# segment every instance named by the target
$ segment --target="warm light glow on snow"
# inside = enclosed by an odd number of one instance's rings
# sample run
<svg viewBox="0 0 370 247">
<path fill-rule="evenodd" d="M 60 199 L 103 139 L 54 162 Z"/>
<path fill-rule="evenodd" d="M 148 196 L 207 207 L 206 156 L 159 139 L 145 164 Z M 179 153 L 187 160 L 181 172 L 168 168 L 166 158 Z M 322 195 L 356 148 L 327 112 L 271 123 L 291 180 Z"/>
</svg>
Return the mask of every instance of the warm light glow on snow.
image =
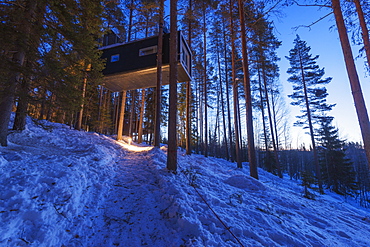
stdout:
<svg viewBox="0 0 370 247">
<path fill-rule="evenodd" d="M 121 142 L 118 143 L 121 145 L 121 146 L 129 151 L 138 152 L 150 151 L 150 150 L 154 148 L 152 147 L 147 147 L 149 146 L 144 147 L 138 146 L 133 145 Z M 128 142 L 131 143 L 131 142 L 132 141 Z"/>
</svg>

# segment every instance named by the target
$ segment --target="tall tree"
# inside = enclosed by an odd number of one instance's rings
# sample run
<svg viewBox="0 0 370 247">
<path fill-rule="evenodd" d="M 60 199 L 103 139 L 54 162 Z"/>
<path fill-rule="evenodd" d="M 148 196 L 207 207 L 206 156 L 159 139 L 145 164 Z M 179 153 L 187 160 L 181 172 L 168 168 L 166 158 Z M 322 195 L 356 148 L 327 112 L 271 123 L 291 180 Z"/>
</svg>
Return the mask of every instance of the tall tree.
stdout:
<svg viewBox="0 0 370 247">
<path fill-rule="evenodd" d="M 350 83 L 353 97 L 357 114 L 360 127 L 365 150 L 368 161 L 368 164 L 370 168 L 370 123 L 368 114 L 359 79 L 353 56 L 352 51 L 349 40 L 346 27 L 344 21 L 342 12 L 340 2 L 339 0 L 331 0 L 333 10 L 335 18 L 341 44 L 343 54 Z"/>
<path fill-rule="evenodd" d="M 43 73 L 48 75 L 49 79 L 53 78 L 53 82 L 48 85 L 57 90 L 64 88 L 68 90 L 60 90 L 58 95 L 53 95 L 53 100 L 67 99 L 66 95 L 70 90 L 75 92 L 69 96 L 69 105 L 75 107 L 74 111 L 79 109 L 82 99 L 80 90 L 74 90 L 77 82 L 81 85 L 83 72 L 79 65 L 80 61 L 86 60 L 93 65 L 94 70 L 98 71 L 102 69 L 99 52 L 97 48 L 97 39 L 102 33 L 103 28 L 104 2 L 76 1 L 70 1 L 63 3 L 56 1 L 46 1 L 38 0 L 34 1 L 24 0 L 14 4 L 1 4 L 1 11 L 7 12 L 8 19 L 2 20 L 1 27 L 11 33 L 7 40 L 1 39 L 3 54 L 9 54 L 2 57 L 7 59 L 2 63 L 7 67 L 11 65 L 12 69 L 7 75 L 2 77 L 1 87 L 0 118 L 0 141 L 2 145 L 7 145 L 6 137 L 10 113 L 13 105 L 16 87 L 21 78 L 26 76 L 25 72 L 28 71 L 28 76 L 32 76 L 44 69 Z M 24 61 L 38 61 L 31 68 L 27 70 Z M 50 90 L 43 88 L 43 92 L 51 95 Z M 6 51 L 16 51 L 10 54 Z M 48 58 L 53 63 L 47 63 Z"/>
<path fill-rule="evenodd" d="M 235 44 L 236 40 L 234 20 L 233 11 L 235 1 L 231 0 L 229 2 L 230 25 L 231 41 L 231 70 L 232 74 L 231 78 L 233 87 L 233 99 L 234 123 L 235 145 L 235 161 L 237 162 L 237 166 L 238 168 L 242 168 L 241 154 L 240 147 L 239 123 L 238 122 L 239 117 L 238 110 L 239 110 L 238 106 L 239 102 L 238 97 L 238 81 L 236 77 L 236 68 L 235 64 L 236 58 L 236 49 Z"/>
<path fill-rule="evenodd" d="M 231 117 L 230 96 L 229 69 L 229 60 L 228 54 L 229 54 L 227 46 L 227 28 L 225 27 L 226 19 L 227 18 L 223 18 L 223 23 L 222 27 L 223 39 L 224 46 L 223 47 L 223 52 L 225 64 L 224 69 L 225 78 L 226 98 L 227 113 L 228 125 L 228 137 L 230 145 L 229 152 L 227 153 L 232 154 L 227 156 L 227 159 L 231 158 L 231 161 L 233 161 L 232 148 L 232 138 Z"/>
<path fill-rule="evenodd" d="M 249 60 L 246 39 L 247 38 L 245 29 L 246 29 L 245 21 L 244 2 L 243 0 L 238 0 L 238 4 L 240 24 L 241 34 L 242 52 L 243 62 L 244 82 L 244 86 L 246 106 L 246 115 L 247 129 L 248 151 L 248 155 L 250 170 L 250 175 L 255 178 L 258 179 L 257 163 L 256 158 L 256 154 L 254 140 L 253 122 L 252 109 L 252 103 L 251 88 L 249 68 Z"/>
<path fill-rule="evenodd" d="M 326 98 L 328 94 L 325 87 L 321 86 L 330 82 L 332 78 L 328 78 L 322 79 L 325 73 L 324 69 L 320 69 L 316 61 L 319 56 L 312 57 L 310 53 L 310 48 L 298 35 L 294 41 L 294 48 L 289 51 L 289 56 L 285 57 L 289 60 L 291 66 L 288 70 L 287 73 L 292 75 L 287 80 L 293 84 L 293 94 L 288 96 L 294 100 L 291 104 L 302 108 L 302 115 L 297 116 L 298 119 L 295 125 L 310 129 L 309 130 L 314 157 L 315 170 L 319 185 L 320 192 L 323 193 L 320 165 L 318 161 L 317 151 L 315 139 L 314 123 L 317 122 L 319 116 L 332 109 L 334 105 L 326 104 Z"/>
<path fill-rule="evenodd" d="M 177 168 L 177 135 L 176 131 L 177 125 L 177 66 L 177 0 L 170 0 L 170 72 L 169 110 L 168 136 L 168 142 L 167 165 L 168 170 L 176 172 Z"/>
<path fill-rule="evenodd" d="M 164 0 L 160 0 L 159 13 L 159 18 L 158 23 L 159 21 L 158 40 L 157 61 L 157 69 L 156 96 L 156 104 L 155 113 L 156 111 L 155 119 L 154 142 L 154 146 L 159 147 L 160 145 L 160 134 L 161 112 L 161 99 L 162 95 L 161 95 L 162 73 L 162 64 L 163 42 L 163 38 L 164 16 Z"/>
<path fill-rule="evenodd" d="M 14 32 L 12 35 L 22 32 L 22 36 L 16 38 L 16 40 L 9 39 L 10 43 L 6 44 L 5 40 L 1 40 L 2 48 L 2 57 L 3 61 L 2 64 L 5 64 L 7 68 L 12 68 L 9 72 L 1 71 L 7 75 L 2 76 L 0 96 L 0 142 L 1 146 L 7 146 L 8 125 L 10 120 L 10 117 L 14 101 L 17 85 L 21 79 L 21 74 L 26 55 L 27 49 L 30 45 L 31 36 L 34 26 L 36 11 L 38 4 L 34 1 L 24 1 L 20 3 L 18 8 L 11 4 L 1 6 L 4 7 L 3 12 L 6 8 L 9 17 L 1 22 L 2 28 L 9 31 L 9 33 Z M 11 38 L 13 36 L 7 36 Z"/>
<path fill-rule="evenodd" d="M 258 76 L 262 118 L 263 124 L 265 144 L 266 152 L 268 149 L 268 142 L 267 127 L 265 119 L 265 112 L 264 107 L 267 107 L 267 116 L 269 124 L 270 137 L 274 153 L 273 157 L 266 162 L 271 163 L 266 165 L 270 168 L 272 172 L 277 173 L 282 178 L 282 174 L 279 160 L 278 149 L 278 142 L 276 129 L 273 123 L 274 121 L 274 111 L 270 108 L 273 108 L 272 99 L 273 86 L 275 86 L 274 82 L 279 76 L 277 62 L 279 59 L 277 56 L 276 51 L 281 44 L 276 38 L 273 33 L 272 23 L 268 22 L 262 13 L 257 13 L 254 18 L 257 20 L 253 26 L 253 35 L 255 44 L 251 52 L 256 61 L 255 65 Z M 270 157 L 269 152 L 266 157 Z"/>
</svg>

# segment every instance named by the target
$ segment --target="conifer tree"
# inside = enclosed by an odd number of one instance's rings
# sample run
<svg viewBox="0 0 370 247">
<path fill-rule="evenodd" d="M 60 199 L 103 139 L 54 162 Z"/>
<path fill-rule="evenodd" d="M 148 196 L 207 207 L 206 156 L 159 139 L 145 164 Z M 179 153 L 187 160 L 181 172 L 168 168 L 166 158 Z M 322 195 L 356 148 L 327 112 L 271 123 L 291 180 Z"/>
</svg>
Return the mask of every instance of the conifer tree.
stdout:
<svg viewBox="0 0 370 247">
<path fill-rule="evenodd" d="M 6 74 L 1 72 L 0 91 L 1 98 L 0 105 L 0 141 L 1 145 L 7 146 L 7 132 L 10 114 L 13 105 L 17 87 L 24 78 L 35 78 L 41 74 L 45 77 L 38 81 L 44 81 L 38 90 L 55 102 L 59 101 L 65 110 L 78 111 L 83 101 L 81 89 L 86 68 L 82 69 L 81 63 L 91 64 L 93 69 L 89 76 L 97 78 L 102 70 L 102 63 L 97 46 L 97 40 L 102 34 L 105 15 L 104 10 L 106 1 L 90 1 L 86 0 L 61 2 L 53 0 L 49 1 L 37 0 L 33 1 L 23 0 L 13 4 L 2 4 L 0 11 L 6 13 L 8 18 L 1 21 L 1 30 L 6 30 L 8 38 L 0 40 L 2 57 L 1 61 L 5 68 L 10 68 Z M 19 97 L 19 101 L 28 97 Z M 25 87 L 31 92 L 33 88 Z M 91 79 L 88 85 L 93 85 Z M 51 110 L 47 116 L 51 116 Z"/>
<path fill-rule="evenodd" d="M 318 55 L 314 57 L 310 54 L 310 48 L 298 35 L 294 41 L 294 48 L 290 50 L 290 54 L 286 57 L 290 63 L 290 67 L 287 72 L 292 75 L 287 80 L 293 84 L 294 93 L 288 96 L 294 101 L 290 104 L 302 107 L 302 115 L 296 116 L 298 119 L 295 123 L 295 125 L 300 127 L 309 128 L 309 133 L 311 137 L 311 141 L 314 157 L 315 170 L 319 186 L 320 193 L 323 193 L 320 167 L 318 161 L 317 152 L 314 134 L 314 125 L 322 114 L 332 109 L 334 105 L 326 103 L 326 98 L 328 94 L 326 88 L 322 86 L 330 82 L 332 78 L 322 78 L 325 74 L 324 69 L 320 69 L 316 61 L 319 57 Z"/>
<path fill-rule="evenodd" d="M 332 126 L 332 117 L 325 116 L 320 118 L 320 128 L 318 131 L 318 142 L 321 146 L 319 153 L 319 161 L 321 165 L 322 177 L 323 182 L 328 188 L 337 193 L 343 195 L 355 195 L 357 188 L 356 179 L 356 175 L 354 171 L 352 162 L 348 159 L 346 157 L 344 145 L 344 141 L 339 140 L 338 129 Z"/>
</svg>

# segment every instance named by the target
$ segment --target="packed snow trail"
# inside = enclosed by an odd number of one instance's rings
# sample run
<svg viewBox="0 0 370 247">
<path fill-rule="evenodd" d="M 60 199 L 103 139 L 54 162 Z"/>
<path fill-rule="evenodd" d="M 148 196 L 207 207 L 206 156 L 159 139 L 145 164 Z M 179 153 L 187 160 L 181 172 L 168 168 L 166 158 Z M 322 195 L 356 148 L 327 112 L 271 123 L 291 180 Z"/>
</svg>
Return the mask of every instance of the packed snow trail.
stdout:
<svg viewBox="0 0 370 247">
<path fill-rule="evenodd" d="M 117 174 L 114 178 L 113 187 L 107 198 L 104 213 L 105 229 L 106 235 L 102 244 L 104 246 L 172 246 L 176 246 L 178 235 L 174 235 L 172 230 L 164 219 L 167 209 L 171 206 L 173 201 L 168 197 L 169 189 L 161 174 L 167 172 L 159 169 L 153 163 L 154 152 L 148 151 L 141 151 L 138 146 L 139 151 L 128 151 L 124 157 L 117 163 L 118 167 Z"/>
</svg>

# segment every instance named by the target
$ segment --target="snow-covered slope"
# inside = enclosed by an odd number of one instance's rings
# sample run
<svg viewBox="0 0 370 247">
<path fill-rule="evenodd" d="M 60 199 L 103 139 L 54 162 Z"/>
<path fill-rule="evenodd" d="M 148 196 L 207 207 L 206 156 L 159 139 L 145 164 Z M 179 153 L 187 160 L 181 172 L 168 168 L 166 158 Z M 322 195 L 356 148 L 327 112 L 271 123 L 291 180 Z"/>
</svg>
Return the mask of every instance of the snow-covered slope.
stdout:
<svg viewBox="0 0 370 247">
<path fill-rule="evenodd" d="M 11 133 L 9 147 L 0 147 L 0 246 L 180 246 L 364 246 L 370 246 L 370 211 L 347 203 L 343 198 L 330 193 L 311 200 L 302 197 L 302 188 L 297 182 L 278 178 L 259 169 L 260 181 L 249 177 L 248 167 L 237 169 L 235 164 L 214 158 L 208 158 L 198 155 L 185 156 L 180 150 L 178 162 L 179 170 L 175 175 L 166 170 L 166 148 L 158 149 L 115 141 L 107 136 L 73 130 L 64 125 L 46 122 L 36 122 L 28 118 L 26 130 L 21 133 Z"/>
</svg>

